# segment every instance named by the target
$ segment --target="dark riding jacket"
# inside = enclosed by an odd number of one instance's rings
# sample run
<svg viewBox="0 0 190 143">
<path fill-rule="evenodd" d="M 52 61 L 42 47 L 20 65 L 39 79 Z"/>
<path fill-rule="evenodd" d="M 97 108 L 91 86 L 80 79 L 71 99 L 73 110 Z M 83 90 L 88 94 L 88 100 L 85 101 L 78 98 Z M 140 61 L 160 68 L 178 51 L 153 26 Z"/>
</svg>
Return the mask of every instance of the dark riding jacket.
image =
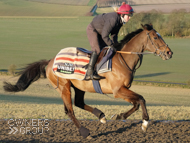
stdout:
<svg viewBox="0 0 190 143">
<path fill-rule="evenodd" d="M 95 17 L 94 18 L 91 23 L 91 24 L 98 34 L 99 33 L 102 37 L 102 38 L 104 41 L 108 46 L 113 45 L 113 43 L 117 43 L 118 35 L 120 29 L 123 24 L 121 19 L 120 15 L 115 12 L 111 12 L 113 13 L 106 13 L 99 15 Z M 111 34 L 112 40 L 109 38 L 110 33 Z"/>
</svg>

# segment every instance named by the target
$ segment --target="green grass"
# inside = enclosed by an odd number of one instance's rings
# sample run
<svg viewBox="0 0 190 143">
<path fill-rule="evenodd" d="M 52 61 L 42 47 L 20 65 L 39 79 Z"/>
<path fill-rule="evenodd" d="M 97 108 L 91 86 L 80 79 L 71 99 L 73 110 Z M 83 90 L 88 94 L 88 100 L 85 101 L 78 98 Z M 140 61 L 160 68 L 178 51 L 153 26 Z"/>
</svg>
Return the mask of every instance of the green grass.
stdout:
<svg viewBox="0 0 190 143">
<path fill-rule="evenodd" d="M 34 2 L 22 0 L 1 0 L 0 3 L 0 16 L 37 16 L 41 17 L 43 16 L 47 17 L 54 16 L 60 17 L 69 16 L 82 16 L 86 15 L 86 13 L 90 11 L 91 7 L 86 5 L 87 6 L 69 5 L 57 4 L 53 4 Z"/>
<path fill-rule="evenodd" d="M 76 6 L 55 4 L 51 4 L 43 3 L 21 0 L 0 0 L 0 27 L 1 31 L 0 36 L 1 39 L 0 44 L 0 69 L 8 69 L 11 64 L 15 64 L 19 68 L 26 64 L 42 59 L 49 59 L 54 57 L 62 48 L 69 47 L 75 47 L 79 46 L 90 50 L 90 46 L 86 34 L 86 27 L 91 21 L 93 17 L 81 17 L 81 15 L 85 15 L 89 11 L 91 7 L 96 1 L 92 0 L 88 1 L 88 6 Z M 171 82 L 175 82 L 186 83 L 190 81 L 190 77 L 189 73 L 190 69 L 189 64 L 190 58 L 188 54 L 189 52 L 190 39 L 174 39 L 164 38 L 174 53 L 173 58 L 167 61 L 163 61 L 161 58 L 150 55 L 145 55 L 141 68 L 136 72 L 135 79 L 140 80 L 160 81 Z M 114 10 L 111 8 L 98 8 L 97 13 L 110 12 Z M 71 3 L 77 1 L 72 0 Z M 79 3 L 83 3 L 80 0 Z"/>
<path fill-rule="evenodd" d="M 94 6 L 96 4 L 97 0 L 90 0 L 88 4 L 88 6 Z"/>
<path fill-rule="evenodd" d="M 72 5 L 87 5 L 88 4 L 90 0 L 28 0 L 30 1 L 37 2 L 48 3 L 52 4 L 53 3 L 59 4 Z"/>
<path fill-rule="evenodd" d="M 11 64 L 15 64 L 19 68 L 26 64 L 42 59 L 50 59 L 54 57 L 62 48 L 69 47 L 82 47 L 90 50 L 90 46 L 86 34 L 86 27 L 91 21 L 93 17 L 76 17 L 54 18 L 44 18 L 28 17 L 22 18 L 16 17 L 14 18 L 0 18 L 1 25 L 0 26 L 1 31 L 0 36 L 0 69 L 8 69 Z M 189 63 L 190 59 L 189 55 L 190 49 L 189 50 L 190 41 L 188 38 L 180 39 L 164 38 L 173 52 L 173 58 L 167 61 L 163 61 L 160 57 L 157 57 L 153 55 L 145 55 L 143 61 L 142 65 L 135 75 L 135 79 L 140 80 L 161 81 L 172 82 L 187 83 L 190 79 L 190 73 L 189 75 L 190 68 Z"/>
<path fill-rule="evenodd" d="M 103 8 L 99 8 L 95 11 L 99 14 L 104 13 L 114 12 L 114 9 L 111 7 L 107 7 Z"/>
<path fill-rule="evenodd" d="M 1 40 L 0 49 L 0 69 L 8 69 L 10 64 L 16 64 L 18 68 L 25 64 L 38 60 L 43 59 L 49 59 L 54 57 L 62 48 L 69 47 L 78 47 L 76 46 L 83 47 L 89 49 L 89 45 L 86 34 L 86 30 L 87 24 L 91 21 L 92 17 L 78 17 L 72 18 L 73 17 L 69 18 L 0 18 L 1 25 L 0 26 L 1 31 L 0 36 Z"/>
</svg>

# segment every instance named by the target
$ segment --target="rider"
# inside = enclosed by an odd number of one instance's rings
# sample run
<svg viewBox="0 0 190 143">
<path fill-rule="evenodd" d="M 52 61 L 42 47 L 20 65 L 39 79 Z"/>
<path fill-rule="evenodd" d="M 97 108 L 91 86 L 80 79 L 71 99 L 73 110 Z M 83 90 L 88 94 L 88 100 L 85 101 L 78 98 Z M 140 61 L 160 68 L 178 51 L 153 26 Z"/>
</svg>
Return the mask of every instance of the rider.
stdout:
<svg viewBox="0 0 190 143">
<path fill-rule="evenodd" d="M 113 46 L 113 44 L 119 42 L 117 41 L 118 37 L 118 34 L 121 27 L 124 24 L 132 17 L 134 12 L 131 6 L 123 2 L 121 6 L 116 10 L 115 11 L 117 12 L 105 13 L 107 14 L 104 13 L 93 18 L 92 22 L 87 26 L 87 36 L 91 46 L 92 52 L 93 50 L 91 57 L 87 71 L 86 76 L 86 80 L 99 80 L 103 78 L 96 73 L 94 73 L 94 67 L 97 60 L 98 56 L 100 52 L 105 46 L 110 46 L 113 51 L 117 51 Z M 111 40 L 109 37 L 110 33 L 111 35 Z"/>
</svg>

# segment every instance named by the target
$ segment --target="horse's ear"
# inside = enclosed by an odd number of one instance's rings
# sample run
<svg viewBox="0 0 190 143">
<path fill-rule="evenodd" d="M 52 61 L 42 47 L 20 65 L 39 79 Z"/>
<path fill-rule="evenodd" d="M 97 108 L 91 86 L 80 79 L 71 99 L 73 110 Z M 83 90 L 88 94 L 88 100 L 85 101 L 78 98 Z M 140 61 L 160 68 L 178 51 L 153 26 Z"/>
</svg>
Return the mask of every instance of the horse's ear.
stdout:
<svg viewBox="0 0 190 143">
<path fill-rule="evenodd" d="M 152 24 L 148 24 L 142 25 L 141 23 L 141 27 L 142 26 L 144 30 L 152 30 L 153 29 L 153 25 Z"/>
<path fill-rule="evenodd" d="M 153 30 L 153 26 L 151 22 L 149 25 L 152 27 Z"/>
<path fill-rule="evenodd" d="M 141 24 L 141 26 L 144 28 L 142 29 L 147 29 L 145 25 Z"/>
<path fill-rule="evenodd" d="M 147 29 L 146 23 L 145 25 L 141 24 L 141 25 L 144 30 L 148 30 Z"/>
</svg>

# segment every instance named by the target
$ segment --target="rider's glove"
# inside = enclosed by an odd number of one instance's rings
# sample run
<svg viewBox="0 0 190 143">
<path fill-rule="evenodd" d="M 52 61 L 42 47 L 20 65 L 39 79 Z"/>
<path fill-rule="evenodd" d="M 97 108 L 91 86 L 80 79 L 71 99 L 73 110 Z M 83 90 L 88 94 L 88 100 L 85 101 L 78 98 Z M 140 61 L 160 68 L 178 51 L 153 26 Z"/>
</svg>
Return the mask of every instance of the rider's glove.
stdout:
<svg viewBox="0 0 190 143">
<path fill-rule="evenodd" d="M 110 48 L 112 51 L 117 52 L 117 49 L 112 45 L 111 44 Z"/>
</svg>

